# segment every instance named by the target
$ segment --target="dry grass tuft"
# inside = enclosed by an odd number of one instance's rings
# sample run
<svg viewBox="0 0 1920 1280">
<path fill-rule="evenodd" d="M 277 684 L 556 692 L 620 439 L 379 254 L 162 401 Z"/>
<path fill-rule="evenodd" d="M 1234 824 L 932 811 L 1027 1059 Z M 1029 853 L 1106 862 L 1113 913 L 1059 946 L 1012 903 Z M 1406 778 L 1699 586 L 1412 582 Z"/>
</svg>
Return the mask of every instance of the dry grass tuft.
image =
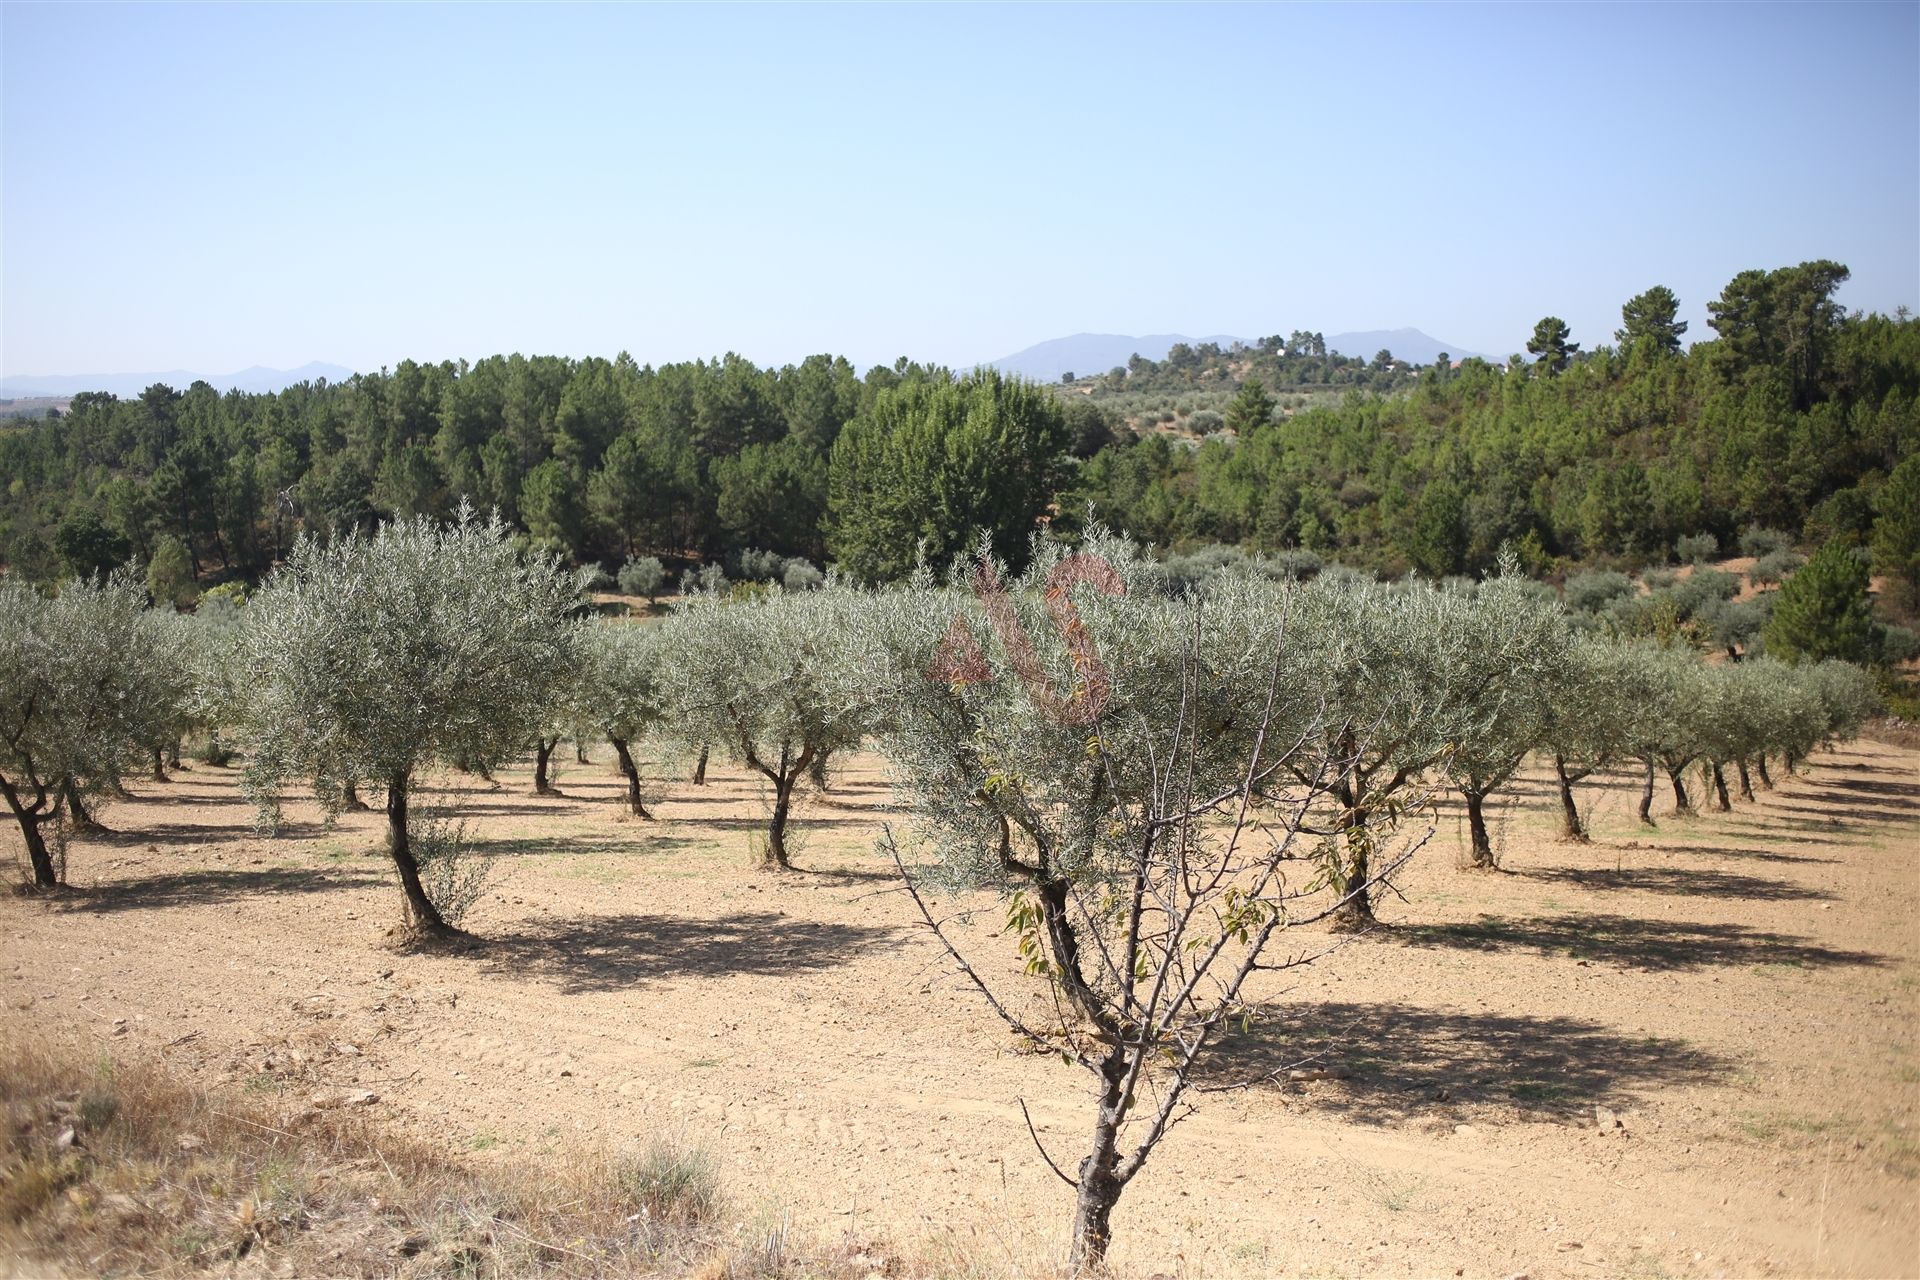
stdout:
<svg viewBox="0 0 1920 1280">
<path fill-rule="evenodd" d="M 726 1224 L 717 1163 L 709 1151 L 681 1140 L 661 1140 L 634 1155 L 569 1159 L 565 1170 L 491 1163 L 476 1169 L 379 1131 L 365 1115 L 208 1095 L 149 1065 L 86 1057 L 42 1039 L 17 1035 L 0 1048 L 0 1098 L 8 1123 L 0 1155 L 0 1274 L 46 1275 L 181 1274 L 441 1277 L 858 1276 L 908 1273 L 857 1246 L 819 1249 L 801 1258 L 782 1232 L 771 1245 L 760 1228 Z"/>
</svg>

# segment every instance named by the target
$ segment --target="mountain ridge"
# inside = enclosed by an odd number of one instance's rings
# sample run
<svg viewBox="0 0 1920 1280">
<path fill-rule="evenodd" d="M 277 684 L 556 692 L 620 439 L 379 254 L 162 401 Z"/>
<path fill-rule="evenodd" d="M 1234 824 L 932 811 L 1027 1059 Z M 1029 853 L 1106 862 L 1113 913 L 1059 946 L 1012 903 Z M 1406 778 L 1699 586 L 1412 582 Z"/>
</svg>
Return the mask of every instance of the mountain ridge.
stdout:
<svg viewBox="0 0 1920 1280">
<path fill-rule="evenodd" d="M 70 396 L 86 392 L 106 392 L 122 398 L 137 396 L 154 383 L 162 383 L 181 391 L 198 381 L 205 381 L 219 391 L 276 392 L 287 387 L 324 378 L 331 383 L 353 378 L 355 370 L 316 361 L 291 369 L 274 369 L 258 365 L 224 375 L 206 375 L 182 369 L 143 373 L 12 375 L 0 378 L 0 399 Z"/>
<path fill-rule="evenodd" d="M 1082 376 L 1101 373 L 1126 364 L 1133 353 L 1153 361 L 1164 360 L 1173 344 L 1210 342 L 1226 347 L 1237 341 L 1253 346 L 1252 340 L 1226 335 L 1194 337 L 1178 334 L 1159 334 L 1136 337 L 1116 334 L 1082 333 L 1047 340 L 984 364 L 1037 381 L 1053 382 L 1070 372 Z M 1326 336 L 1327 350 L 1368 360 L 1381 349 L 1389 349 L 1396 358 L 1415 364 L 1431 364 L 1442 351 L 1456 359 L 1483 354 L 1432 337 L 1417 328 L 1407 327 L 1390 330 L 1359 331 Z"/>
</svg>

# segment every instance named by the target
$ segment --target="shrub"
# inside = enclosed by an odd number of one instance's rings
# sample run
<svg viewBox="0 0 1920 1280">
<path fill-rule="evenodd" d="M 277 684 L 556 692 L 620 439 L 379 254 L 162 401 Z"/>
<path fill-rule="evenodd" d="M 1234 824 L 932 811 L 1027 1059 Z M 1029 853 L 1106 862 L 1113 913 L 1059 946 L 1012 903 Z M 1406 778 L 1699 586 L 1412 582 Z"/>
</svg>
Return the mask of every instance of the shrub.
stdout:
<svg viewBox="0 0 1920 1280">
<path fill-rule="evenodd" d="M 820 569 L 804 558 L 796 557 L 786 560 L 781 576 L 782 585 L 786 591 L 800 591 L 816 589 L 825 583 L 825 575 Z"/>
<path fill-rule="evenodd" d="M 1757 560 L 1747 574 L 1749 581 L 1756 585 L 1779 584 L 1805 563 L 1805 559 L 1790 548 L 1782 548 L 1771 552 Z"/>
<path fill-rule="evenodd" d="M 1634 594 L 1635 588 L 1632 581 L 1626 574 L 1609 570 L 1597 570 L 1572 575 L 1566 581 L 1564 587 L 1564 603 L 1571 612 L 1594 614 L 1602 612 L 1616 600 Z"/>
<path fill-rule="evenodd" d="M 621 593 L 632 596 L 640 596 L 652 601 L 665 581 L 666 575 L 664 567 L 656 557 L 629 558 L 619 570 L 617 582 Z"/>
<path fill-rule="evenodd" d="M 1717 537 L 1709 532 L 1680 536 L 1675 542 L 1675 554 L 1682 563 L 1698 565 L 1717 554 L 1719 546 Z"/>
<path fill-rule="evenodd" d="M 1788 534 L 1753 524 L 1740 534 L 1739 545 L 1743 554 L 1760 559 L 1791 547 L 1792 540 Z"/>
<path fill-rule="evenodd" d="M 717 1162 L 709 1149 L 677 1140 L 657 1139 L 637 1155 L 620 1163 L 617 1176 L 622 1190 L 649 1221 L 696 1224 L 711 1218 L 721 1203 Z"/>
<path fill-rule="evenodd" d="M 705 594 L 719 595 L 726 591 L 728 583 L 725 573 L 717 563 L 698 567 L 690 567 L 683 572 L 680 581 L 680 595 L 688 597 Z"/>
<path fill-rule="evenodd" d="M 458 927 L 485 889 L 493 867 L 493 858 L 479 851 L 468 837 L 465 821 L 438 814 L 428 814 L 414 819 L 410 839 L 422 886 L 446 923 Z"/>
<path fill-rule="evenodd" d="M 785 566 L 785 558 L 776 552 L 751 549 L 740 551 L 736 563 L 737 574 L 743 580 L 755 582 L 771 582 L 780 580 Z"/>
</svg>

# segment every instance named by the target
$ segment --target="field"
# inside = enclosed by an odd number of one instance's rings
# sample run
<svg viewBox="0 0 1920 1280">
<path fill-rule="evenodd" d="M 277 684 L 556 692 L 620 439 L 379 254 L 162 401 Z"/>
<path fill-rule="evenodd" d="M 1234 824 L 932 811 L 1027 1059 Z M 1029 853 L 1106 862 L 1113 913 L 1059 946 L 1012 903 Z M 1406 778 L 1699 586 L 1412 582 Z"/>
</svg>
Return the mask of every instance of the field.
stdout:
<svg viewBox="0 0 1920 1280">
<path fill-rule="evenodd" d="M 127 1062 L 152 1061 L 217 1095 L 268 1097 L 309 1116 L 376 1094 L 356 1109 L 380 1129 L 470 1165 L 556 1169 L 667 1134 L 718 1156 L 735 1231 L 787 1230 L 796 1242 L 864 1241 L 872 1271 L 1031 1275 L 1063 1258 L 1071 1196 L 1033 1150 L 1019 1100 L 1063 1168 L 1080 1158 L 1091 1111 L 1083 1072 L 1021 1051 L 938 951 L 872 841 L 894 812 L 882 762 L 858 757 L 798 817 L 800 874 L 767 874 L 751 858 L 765 802 L 745 775 L 716 766 L 706 787 L 663 783 L 655 822 L 621 820 L 609 750 L 563 766 L 560 798 L 533 798 L 526 767 L 500 772 L 498 790 L 456 774 L 415 803 L 456 802 L 501 863 L 467 925 L 483 942 L 463 951 L 400 953 L 386 939 L 400 912 L 378 814 L 350 814 L 330 829 L 298 804 L 279 838 L 258 836 L 233 771 L 197 764 L 104 809 L 112 833 L 75 841 L 70 895 L 0 901 L 8 959 L 0 1031 Z M 1452 808 L 1383 915 L 1394 924 L 1256 992 L 1263 1012 L 1227 1052 L 1221 1069 L 1275 1068 L 1282 1082 L 1205 1094 L 1121 1202 L 1111 1263 L 1124 1275 L 1896 1275 L 1920 1270 L 1920 872 L 1920 752 L 1863 740 L 1827 752 L 1734 812 L 1634 825 L 1630 777 L 1592 789 L 1594 844 L 1553 840 L 1553 798 L 1536 772 L 1494 819 L 1504 870 L 1477 874 L 1455 865 L 1464 834 Z M 1022 982 L 997 902 L 983 895 L 958 935 L 982 970 Z"/>
</svg>

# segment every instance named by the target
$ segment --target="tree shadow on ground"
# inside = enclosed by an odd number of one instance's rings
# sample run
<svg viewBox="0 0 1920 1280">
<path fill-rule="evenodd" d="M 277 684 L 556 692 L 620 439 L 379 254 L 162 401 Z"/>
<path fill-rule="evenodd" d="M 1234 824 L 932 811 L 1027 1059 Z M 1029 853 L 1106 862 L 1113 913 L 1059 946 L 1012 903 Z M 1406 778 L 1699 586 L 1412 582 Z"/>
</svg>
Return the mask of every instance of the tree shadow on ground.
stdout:
<svg viewBox="0 0 1920 1280">
<path fill-rule="evenodd" d="M 1883 966 L 1892 962 L 1886 955 L 1824 947 L 1806 939 L 1751 930 L 1739 925 L 1689 921 L 1649 920 L 1607 913 L 1517 918 L 1482 915 L 1476 921 L 1400 928 L 1393 933 L 1407 945 L 1482 950 L 1519 949 L 1666 971 L 1680 971 L 1770 963 L 1810 968 L 1836 966 Z"/>
<path fill-rule="evenodd" d="M 1571 884 L 1591 890 L 1630 890 L 1679 895 L 1705 895 L 1764 900 L 1833 900 L 1832 893 L 1771 878 L 1689 867 L 1558 868 L 1530 869 L 1519 873 L 1528 878 Z"/>
<path fill-rule="evenodd" d="M 682 977 L 721 977 L 737 975 L 792 976 L 845 964 L 878 949 L 898 947 L 902 942 L 899 929 L 808 921 L 773 912 L 741 912 L 716 920 L 633 913 L 554 922 L 490 939 L 483 950 L 487 958 L 505 962 L 518 972 L 554 984 L 567 994 L 632 989 L 652 981 Z"/>
<path fill-rule="evenodd" d="M 388 876 L 363 869 L 252 868 L 228 870 L 201 870 L 149 875 L 108 882 L 82 889 L 61 900 L 61 910 L 88 913 L 112 913 L 141 910 L 218 905 L 242 899 L 344 892 L 389 883 Z"/>
<path fill-rule="evenodd" d="M 121 848 L 154 846 L 159 849 L 171 844 L 202 845 L 283 838 L 297 840 L 322 835 L 326 829 L 321 823 L 282 821 L 272 837 L 248 822 L 233 824 L 178 823 L 170 822 L 124 828 L 112 826 L 113 815 L 110 809 L 103 815 L 109 824 L 107 830 L 82 834 L 79 838 L 83 843 Z"/>
<path fill-rule="evenodd" d="M 1255 1011 L 1251 1029 L 1224 1040 L 1201 1087 L 1219 1087 L 1261 1076 L 1285 1082 L 1291 1070 L 1332 1075 L 1297 1084 L 1310 1108 L 1362 1124 L 1392 1124 L 1426 1111 L 1456 1117 L 1464 1110 L 1478 1120 L 1568 1119 L 1637 1089 L 1695 1084 L 1726 1073 L 1730 1062 L 1676 1039 L 1631 1034 L 1586 1019 L 1437 1009 L 1388 1002 L 1277 1006 Z"/>
<path fill-rule="evenodd" d="M 1630 841 L 1612 848 L 1630 851 L 1653 851 L 1677 854 L 1710 856 L 1768 862 L 1811 864 L 1832 864 L 1840 860 L 1832 858 L 1729 846 L 1685 844 L 1658 844 Z"/>
<path fill-rule="evenodd" d="M 1835 778 L 1814 780 L 1817 786 L 1859 794 L 1860 798 L 1906 810 L 1920 809 L 1920 784 L 1872 779 Z"/>
</svg>

